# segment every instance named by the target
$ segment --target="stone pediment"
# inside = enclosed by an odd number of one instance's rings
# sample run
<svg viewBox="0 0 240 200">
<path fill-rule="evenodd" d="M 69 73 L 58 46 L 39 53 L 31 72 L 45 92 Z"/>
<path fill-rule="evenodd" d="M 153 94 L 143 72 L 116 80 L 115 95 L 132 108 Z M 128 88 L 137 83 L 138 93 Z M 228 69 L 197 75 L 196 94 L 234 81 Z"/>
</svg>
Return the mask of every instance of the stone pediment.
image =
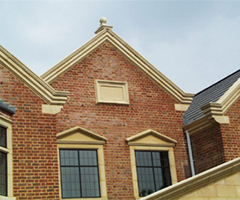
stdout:
<svg viewBox="0 0 240 200">
<path fill-rule="evenodd" d="M 169 147 L 173 147 L 176 145 L 177 141 L 172 139 L 171 138 L 164 135 L 153 130 L 150 129 L 143 132 L 137 134 L 128 138 L 126 138 L 127 144 L 131 146 L 154 146 Z"/>
<path fill-rule="evenodd" d="M 97 144 L 105 144 L 107 140 L 106 138 L 98 134 L 92 132 L 81 127 L 77 126 L 76 127 L 66 130 L 57 134 L 57 140 L 58 144 Z"/>
</svg>

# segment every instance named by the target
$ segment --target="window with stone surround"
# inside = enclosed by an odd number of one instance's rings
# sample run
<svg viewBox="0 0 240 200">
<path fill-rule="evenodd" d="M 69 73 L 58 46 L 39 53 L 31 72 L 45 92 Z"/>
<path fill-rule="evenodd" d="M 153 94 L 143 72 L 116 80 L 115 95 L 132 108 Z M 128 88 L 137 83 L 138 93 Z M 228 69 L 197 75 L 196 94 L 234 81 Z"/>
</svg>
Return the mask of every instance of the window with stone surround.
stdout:
<svg viewBox="0 0 240 200">
<path fill-rule="evenodd" d="M 0 126 L 0 195 L 7 196 L 7 162 L 7 156 L 8 152 L 7 145 L 7 129 L 4 127 Z"/>
<path fill-rule="evenodd" d="M 141 198 L 151 193 L 175 183 L 177 183 L 177 178 L 175 161 L 174 156 L 174 148 L 177 142 L 177 141 L 170 138 L 164 135 L 153 130 L 147 130 L 125 139 L 130 148 L 131 164 L 133 185 L 134 187 L 134 196 L 136 200 Z"/>
<path fill-rule="evenodd" d="M 171 177 L 169 162 L 168 156 L 168 152 L 166 151 L 141 151 L 137 150 L 136 152 L 135 150 L 136 166 L 137 171 L 138 183 L 139 197 L 143 197 L 148 195 L 172 184 Z"/>
<path fill-rule="evenodd" d="M 0 199 L 9 200 L 16 200 L 13 196 L 13 191 L 12 162 L 12 129 L 11 120 L 8 119 L 2 116 L 0 116 Z"/>
<path fill-rule="evenodd" d="M 107 200 L 106 178 L 105 173 L 105 169 L 103 147 L 106 142 L 106 138 L 98 134 L 92 132 L 83 128 L 77 126 L 64 131 L 57 134 L 57 140 L 59 152 L 59 164 L 60 188 L 60 199 L 68 200 L 73 199 L 77 200 L 88 199 L 103 200 Z"/>
</svg>

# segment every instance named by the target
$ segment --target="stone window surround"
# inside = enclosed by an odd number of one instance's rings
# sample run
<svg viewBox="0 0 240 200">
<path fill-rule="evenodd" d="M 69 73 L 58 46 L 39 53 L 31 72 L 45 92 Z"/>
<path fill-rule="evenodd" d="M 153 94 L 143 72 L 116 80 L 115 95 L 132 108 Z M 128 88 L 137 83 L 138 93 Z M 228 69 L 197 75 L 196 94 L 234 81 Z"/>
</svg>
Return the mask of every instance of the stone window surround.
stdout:
<svg viewBox="0 0 240 200">
<path fill-rule="evenodd" d="M 107 195 L 106 191 L 107 191 L 106 187 L 105 168 L 103 152 L 103 145 L 88 145 L 70 144 L 58 144 L 58 157 L 60 162 L 59 148 L 60 149 L 96 149 L 98 154 L 98 159 L 99 175 L 100 185 L 101 197 L 99 198 L 93 198 L 96 200 L 107 200 Z M 61 185 L 62 184 L 59 184 L 60 190 L 60 199 L 69 200 L 73 200 L 71 199 L 78 200 L 88 200 L 92 198 L 62 198 Z M 60 164 L 59 162 L 59 183 L 61 183 Z"/>
<path fill-rule="evenodd" d="M 138 181 L 137 176 L 137 169 L 136 165 L 135 152 L 136 150 L 147 151 L 167 151 L 168 153 L 169 161 L 171 176 L 172 184 L 178 183 L 177 182 L 177 177 L 175 160 L 174 153 L 174 148 L 177 142 L 177 141 L 174 140 L 164 135 L 153 130 L 149 129 L 149 130 L 144 131 L 128 138 L 126 138 L 126 141 L 129 146 L 130 150 L 131 166 L 132 173 L 132 177 L 134 192 L 134 196 L 136 200 L 143 198 L 144 197 L 139 197 Z"/>
<path fill-rule="evenodd" d="M 77 127 L 71 128 L 67 130 L 57 134 L 57 138 L 58 156 L 59 166 L 58 164 L 59 178 L 59 183 L 60 183 L 61 183 L 60 162 L 60 156 L 59 149 L 95 149 L 97 150 L 98 158 L 99 178 L 100 184 L 100 189 L 101 197 L 99 198 L 94 198 L 94 200 L 107 200 L 107 192 L 106 181 L 105 168 L 104 155 L 103 146 L 106 142 L 106 138 L 83 128 L 82 128 L 78 126 Z M 67 200 L 88 200 L 92 198 L 62 198 L 61 185 L 62 184 L 58 184 L 60 188 L 59 191 L 60 199 Z"/>
<path fill-rule="evenodd" d="M 14 198 L 13 195 L 13 171 L 12 146 L 12 121 L 9 119 L 0 115 L 0 126 L 1 126 L 7 129 L 7 148 L 0 147 L 0 151 L 7 153 L 7 169 L 8 173 L 7 180 L 8 180 L 7 184 L 8 196 L 0 196 L 0 200 L 16 200 L 15 196 Z"/>
</svg>

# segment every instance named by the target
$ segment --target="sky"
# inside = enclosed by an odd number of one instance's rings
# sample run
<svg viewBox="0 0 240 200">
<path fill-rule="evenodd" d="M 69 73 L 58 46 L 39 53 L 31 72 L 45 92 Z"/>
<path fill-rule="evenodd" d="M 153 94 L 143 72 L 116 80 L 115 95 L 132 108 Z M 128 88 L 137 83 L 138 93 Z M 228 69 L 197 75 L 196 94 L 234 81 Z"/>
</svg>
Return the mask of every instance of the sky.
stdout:
<svg viewBox="0 0 240 200">
<path fill-rule="evenodd" d="M 196 93 L 216 82 L 239 69 L 240 65 L 240 1 L 220 1 L 216 0 L 209 1 L 179 0 L 174 1 L 170 0 L 166 1 L 129 1 L 125 0 L 119 1 L 112 0 L 104 1 L 56 0 L 49 1 L 39 0 L 24 1 L 0 0 L 0 44 L 16 57 L 30 69 L 39 76 L 58 63 L 93 37 L 100 24 L 99 20 L 103 16 L 107 18 L 107 24 L 113 26 L 113 31 L 146 59 L 155 67 L 186 93 Z"/>
</svg>

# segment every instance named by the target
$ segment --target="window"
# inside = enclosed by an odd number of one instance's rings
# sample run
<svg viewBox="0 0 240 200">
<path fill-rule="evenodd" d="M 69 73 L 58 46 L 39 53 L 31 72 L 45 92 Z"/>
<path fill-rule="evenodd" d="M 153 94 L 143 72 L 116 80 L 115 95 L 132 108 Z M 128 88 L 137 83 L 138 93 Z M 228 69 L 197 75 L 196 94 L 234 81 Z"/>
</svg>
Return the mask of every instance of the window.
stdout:
<svg viewBox="0 0 240 200">
<path fill-rule="evenodd" d="M 171 178 L 169 162 L 168 157 L 168 152 L 164 151 L 135 151 L 136 162 L 136 166 L 137 170 L 139 196 L 141 197 L 146 196 L 156 191 L 168 186 L 172 184 L 171 182 Z"/>
<path fill-rule="evenodd" d="M 12 162 L 12 129 L 11 120 L 7 118 L 0 115 L 0 200 L 4 199 L 5 200 L 14 200 L 17 198 L 13 197 L 13 178 L 12 173 L 13 175 Z"/>
<path fill-rule="evenodd" d="M 73 199 L 77 200 L 88 199 L 103 200 L 107 200 L 107 193 L 106 180 L 104 158 L 103 147 L 106 143 L 107 139 L 99 134 L 95 133 L 78 126 L 77 126 L 64 131 L 57 134 L 57 140 L 59 152 L 59 164 L 60 188 L 60 199 L 69 200 Z"/>
<path fill-rule="evenodd" d="M 100 197 L 99 171 L 98 167 L 97 150 L 72 150 L 60 149 L 60 158 L 61 174 L 61 178 L 62 198 L 93 198 Z"/>
<path fill-rule="evenodd" d="M 125 139 L 130 149 L 131 162 L 132 176 L 134 191 L 134 196 L 136 200 L 137 200 L 152 193 L 177 182 L 177 178 L 175 161 L 174 154 L 174 148 L 177 142 L 177 141 L 153 130 L 150 129 L 142 132 Z"/>
<path fill-rule="evenodd" d="M 0 165 L 0 195 L 7 196 L 7 151 L 8 153 L 7 146 L 7 132 L 5 127 L 0 126 L 0 162 L 1 160 Z"/>
</svg>

